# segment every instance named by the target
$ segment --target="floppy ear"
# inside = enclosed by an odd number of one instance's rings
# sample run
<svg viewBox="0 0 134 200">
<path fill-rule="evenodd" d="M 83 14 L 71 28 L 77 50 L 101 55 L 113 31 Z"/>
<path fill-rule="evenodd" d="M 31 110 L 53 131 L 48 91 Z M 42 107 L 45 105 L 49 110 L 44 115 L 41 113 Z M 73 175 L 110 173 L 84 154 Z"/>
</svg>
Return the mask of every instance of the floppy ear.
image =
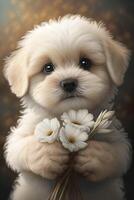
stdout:
<svg viewBox="0 0 134 200">
<path fill-rule="evenodd" d="M 21 49 L 19 49 L 12 53 L 12 54 L 8 59 L 7 57 L 6 64 L 4 70 L 4 74 L 9 83 L 9 84 L 11 87 L 12 92 L 16 94 L 16 96 L 21 97 L 26 93 L 28 86 L 28 78 L 26 66 L 27 65 L 26 61 L 26 57 L 25 52 Z"/>
<path fill-rule="evenodd" d="M 104 45 L 105 52 L 106 58 L 106 63 L 109 74 L 112 80 L 115 85 L 120 86 L 123 82 L 124 75 L 127 69 L 129 60 L 130 51 L 128 49 L 118 42 L 115 41 L 110 38 L 108 38 L 108 39 Z"/>
</svg>

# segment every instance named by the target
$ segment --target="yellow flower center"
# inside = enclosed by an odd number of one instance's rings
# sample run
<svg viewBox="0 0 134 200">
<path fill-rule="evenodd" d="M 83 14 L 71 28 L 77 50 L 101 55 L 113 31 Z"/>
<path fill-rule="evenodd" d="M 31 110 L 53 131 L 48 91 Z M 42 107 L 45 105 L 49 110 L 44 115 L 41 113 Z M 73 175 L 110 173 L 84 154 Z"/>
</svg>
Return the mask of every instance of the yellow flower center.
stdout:
<svg viewBox="0 0 134 200">
<path fill-rule="evenodd" d="M 51 131 L 50 129 L 47 133 L 47 136 L 51 136 L 53 133 L 52 129 Z"/>
<path fill-rule="evenodd" d="M 74 142 L 75 144 L 75 138 L 72 136 L 71 135 L 68 139 L 69 142 L 73 144 Z"/>
<path fill-rule="evenodd" d="M 82 125 L 77 121 L 73 121 L 71 122 L 77 125 Z"/>
</svg>

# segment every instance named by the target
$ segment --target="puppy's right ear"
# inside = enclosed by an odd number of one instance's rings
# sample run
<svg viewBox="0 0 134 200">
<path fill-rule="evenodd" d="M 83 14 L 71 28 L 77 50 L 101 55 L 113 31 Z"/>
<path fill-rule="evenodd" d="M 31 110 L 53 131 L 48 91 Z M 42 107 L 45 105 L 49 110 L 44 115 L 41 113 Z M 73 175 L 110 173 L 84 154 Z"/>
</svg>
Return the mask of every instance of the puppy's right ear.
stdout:
<svg viewBox="0 0 134 200">
<path fill-rule="evenodd" d="M 9 84 L 11 87 L 12 92 L 16 94 L 17 97 L 22 97 L 26 92 L 28 88 L 28 81 L 27 66 L 26 56 L 24 51 L 22 50 L 24 49 L 19 49 L 15 51 L 11 54 L 11 56 L 7 58 L 5 67 L 4 68 L 4 74 L 9 83 Z"/>
</svg>

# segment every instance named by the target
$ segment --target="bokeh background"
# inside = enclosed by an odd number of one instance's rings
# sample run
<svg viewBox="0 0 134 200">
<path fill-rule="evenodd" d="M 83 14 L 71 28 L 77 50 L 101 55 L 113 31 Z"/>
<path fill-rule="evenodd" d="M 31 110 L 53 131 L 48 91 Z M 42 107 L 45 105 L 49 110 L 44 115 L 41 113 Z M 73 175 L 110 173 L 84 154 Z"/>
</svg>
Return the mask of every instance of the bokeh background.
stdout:
<svg viewBox="0 0 134 200">
<path fill-rule="evenodd" d="M 9 128 L 15 124 L 18 117 L 20 108 L 18 99 L 14 95 L 10 93 L 9 87 L 3 76 L 2 71 L 4 63 L 4 58 L 9 55 L 12 50 L 15 49 L 17 42 L 24 33 L 28 30 L 32 29 L 34 25 L 38 24 L 43 21 L 70 13 L 75 14 L 81 14 L 88 17 L 94 18 L 98 21 L 103 21 L 106 25 L 113 35 L 115 39 L 126 44 L 129 49 L 131 50 L 132 54 L 129 68 L 126 75 L 124 85 L 120 89 L 118 97 L 116 98 L 115 107 L 118 117 L 122 122 L 129 136 L 131 142 L 134 148 L 134 57 L 133 53 L 134 47 L 134 43 L 133 39 L 134 33 L 134 0 L 20 0 L 0 0 L 0 200 L 7 200 L 11 189 L 13 184 L 12 183 L 16 176 L 8 167 L 7 169 L 3 156 L 3 146 L 5 139 L 8 134 Z M 134 200 L 134 174 L 133 163 L 131 168 L 125 177 L 124 177 L 126 189 L 126 195 L 128 200 Z"/>
</svg>

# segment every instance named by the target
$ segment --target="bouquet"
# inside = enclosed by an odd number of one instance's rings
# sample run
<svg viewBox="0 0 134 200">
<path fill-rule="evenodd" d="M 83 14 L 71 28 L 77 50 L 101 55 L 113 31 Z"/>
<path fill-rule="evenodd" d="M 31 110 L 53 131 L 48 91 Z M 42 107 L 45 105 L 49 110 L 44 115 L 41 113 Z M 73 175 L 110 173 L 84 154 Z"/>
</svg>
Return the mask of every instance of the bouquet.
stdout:
<svg viewBox="0 0 134 200">
<path fill-rule="evenodd" d="M 63 145 L 63 147 L 69 150 L 71 155 L 71 160 L 73 163 L 73 157 L 77 151 L 82 150 L 80 149 L 86 148 L 88 140 L 89 140 L 96 134 L 105 133 L 109 133 L 113 130 L 110 127 L 114 115 L 114 111 L 109 111 L 105 110 L 99 114 L 99 115 L 95 120 L 93 114 L 89 113 L 87 109 L 82 109 L 77 111 L 73 110 L 70 110 L 70 111 L 66 113 L 66 112 L 61 115 L 61 125 L 57 118 L 49 119 L 45 119 L 38 124 L 37 125 L 35 129 L 35 135 L 38 141 L 43 142 L 52 143 L 57 140 Z M 77 200 L 82 199 L 82 194 L 81 196 L 80 190 L 78 186 L 78 182 L 76 185 L 76 181 L 77 177 L 76 174 L 73 170 L 71 161 L 68 169 L 57 181 L 48 199 L 49 200 L 66 200 L 70 199 Z M 73 192 L 71 189 L 70 185 L 73 185 Z"/>
</svg>

